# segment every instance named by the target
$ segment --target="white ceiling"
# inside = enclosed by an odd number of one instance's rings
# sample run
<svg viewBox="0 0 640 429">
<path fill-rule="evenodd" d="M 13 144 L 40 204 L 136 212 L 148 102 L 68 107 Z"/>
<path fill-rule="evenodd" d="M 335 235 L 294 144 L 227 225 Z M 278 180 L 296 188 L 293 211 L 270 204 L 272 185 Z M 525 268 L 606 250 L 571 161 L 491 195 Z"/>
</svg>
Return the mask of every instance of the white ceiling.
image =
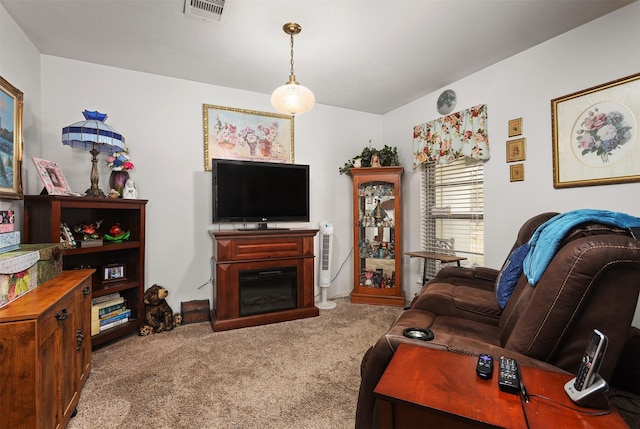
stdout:
<svg viewBox="0 0 640 429">
<path fill-rule="evenodd" d="M 295 73 L 298 81 L 312 90 L 318 103 L 378 114 L 382 114 L 408 103 L 486 67 L 637 0 L 227 0 L 223 24 L 183 14 L 184 0 L 0 0 L 1 4 L 42 54 L 50 55 L 268 94 L 288 80 L 290 55 L 289 36 L 282 31 L 282 24 L 292 21 L 302 25 L 302 31 L 294 40 Z"/>
</svg>

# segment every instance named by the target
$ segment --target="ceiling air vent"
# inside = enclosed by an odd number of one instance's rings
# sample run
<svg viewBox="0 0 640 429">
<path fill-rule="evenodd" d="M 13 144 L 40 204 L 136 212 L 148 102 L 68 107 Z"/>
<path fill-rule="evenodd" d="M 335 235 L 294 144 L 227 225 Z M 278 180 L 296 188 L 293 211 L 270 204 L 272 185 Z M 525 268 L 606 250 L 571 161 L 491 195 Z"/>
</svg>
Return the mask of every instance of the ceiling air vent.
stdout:
<svg viewBox="0 0 640 429">
<path fill-rule="evenodd" d="M 225 4 L 229 0 L 185 0 L 184 9 L 185 14 L 202 18 L 218 22 L 223 22 L 226 10 Z"/>
</svg>

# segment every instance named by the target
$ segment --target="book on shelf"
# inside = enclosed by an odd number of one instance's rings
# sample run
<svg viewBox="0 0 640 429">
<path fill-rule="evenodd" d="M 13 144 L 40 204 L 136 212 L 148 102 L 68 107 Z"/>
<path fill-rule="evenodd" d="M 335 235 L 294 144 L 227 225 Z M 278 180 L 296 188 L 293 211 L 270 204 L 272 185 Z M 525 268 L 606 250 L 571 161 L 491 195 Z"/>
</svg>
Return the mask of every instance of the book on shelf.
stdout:
<svg viewBox="0 0 640 429">
<path fill-rule="evenodd" d="M 120 313 L 126 309 L 126 300 L 108 306 L 103 308 L 98 308 L 98 317 L 101 319 L 106 318 L 111 316 L 109 315 L 115 315 Z"/>
<path fill-rule="evenodd" d="M 104 326 L 121 319 L 127 318 L 128 319 L 131 315 L 131 311 L 132 310 L 128 309 L 125 311 L 120 313 L 120 314 L 110 317 L 102 319 L 99 319 L 99 324 L 100 326 Z"/>
<path fill-rule="evenodd" d="M 128 317 L 126 318 L 120 319 L 105 325 L 99 327 L 99 332 L 102 332 L 114 327 L 124 324 L 128 322 L 129 318 Z"/>
<path fill-rule="evenodd" d="M 115 292 L 110 294 L 104 295 L 97 297 L 92 298 L 92 303 L 93 305 L 101 303 L 107 301 L 112 300 L 121 296 L 119 292 Z"/>
<path fill-rule="evenodd" d="M 92 319 L 91 324 L 91 335 L 95 335 L 102 331 L 104 326 L 115 326 L 113 324 L 122 320 L 128 321 L 131 316 L 131 309 L 123 309 L 125 310 L 116 315 L 109 317 L 100 319 L 100 318 Z"/>
<path fill-rule="evenodd" d="M 116 311 L 118 306 L 121 308 L 126 306 L 126 301 L 124 297 L 120 297 L 107 301 L 102 302 L 98 304 L 93 304 L 91 307 L 91 322 L 93 323 L 98 321 L 110 312 Z M 101 310 L 109 309 L 113 309 L 110 311 L 103 311 L 101 316 Z"/>
</svg>

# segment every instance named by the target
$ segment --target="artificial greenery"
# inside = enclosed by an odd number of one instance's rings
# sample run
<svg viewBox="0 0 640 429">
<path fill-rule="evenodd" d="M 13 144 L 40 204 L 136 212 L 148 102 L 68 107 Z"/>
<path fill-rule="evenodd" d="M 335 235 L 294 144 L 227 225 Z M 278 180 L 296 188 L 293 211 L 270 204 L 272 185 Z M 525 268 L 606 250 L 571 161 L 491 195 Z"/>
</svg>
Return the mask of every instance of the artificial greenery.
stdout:
<svg viewBox="0 0 640 429">
<path fill-rule="evenodd" d="M 380 164 L 383 166 L 399 166 L 400 164 L 397 151 L 397 147 L 391 147 L 386 145 L 380 150 L 370 146 L 363 148 L 361 154 L 355 156 L 348 161 L 341 167 L 339 169 L 340 174 L 346 174 L 350 175 L 350 168 L 352 168 L 355 160 L 360 159 L 361 161 L 361 167 L 371 167 L 371 159 L 373 155 L 377 153 L 379 158 Z"/>
</svg>

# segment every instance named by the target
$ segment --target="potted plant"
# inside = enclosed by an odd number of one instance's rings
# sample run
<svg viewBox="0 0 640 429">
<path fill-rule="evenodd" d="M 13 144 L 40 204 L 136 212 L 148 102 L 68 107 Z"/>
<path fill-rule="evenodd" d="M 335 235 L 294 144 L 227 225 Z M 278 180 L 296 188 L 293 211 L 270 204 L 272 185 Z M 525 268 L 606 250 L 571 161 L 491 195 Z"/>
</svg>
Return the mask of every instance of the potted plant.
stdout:
<svg viewBox="0 0 640 429">
<path fill-rule="evenodd" d="M 350 175 L 350 168 L 356 167 L 371 167 L 371 160 L 374 155 L 377 155 L 381 166 L 399 166 L 400 164 L 396 146 L 392 147 L 385 145 L 380 151 L 370 145 L 362 149 L 362 152 L 349 160 L 341 167 L 339 169 L 340 174 L 346 174 Z"/>
</svg>

